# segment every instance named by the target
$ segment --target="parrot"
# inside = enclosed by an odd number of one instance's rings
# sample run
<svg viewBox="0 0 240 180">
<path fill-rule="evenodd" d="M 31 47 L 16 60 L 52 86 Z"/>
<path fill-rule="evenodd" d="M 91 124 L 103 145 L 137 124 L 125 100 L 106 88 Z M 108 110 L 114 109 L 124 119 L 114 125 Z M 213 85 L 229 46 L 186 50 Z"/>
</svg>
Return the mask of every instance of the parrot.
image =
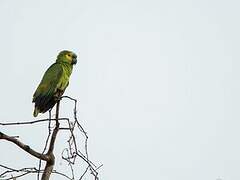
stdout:
<svg viewBox="0 0 240 180">
<path fill-rule="evenodd" d="M 67 50 L 63 50 L 57 55 L 56 62 L 51 65 L 44 74 L 41 81 L 33 95 L 33 97 L 32 102 L 35 103 L 34 108 L 33 117 L 37 117 L 39 113 L 44 113 L 47 111 L 52 109 L 56 103 L 61 97 L 68 86 L 69 84 L 69 79 L 72 72 L 73 67 L 77 62 L 77 56 L 74 52 Z"/>
</svg>

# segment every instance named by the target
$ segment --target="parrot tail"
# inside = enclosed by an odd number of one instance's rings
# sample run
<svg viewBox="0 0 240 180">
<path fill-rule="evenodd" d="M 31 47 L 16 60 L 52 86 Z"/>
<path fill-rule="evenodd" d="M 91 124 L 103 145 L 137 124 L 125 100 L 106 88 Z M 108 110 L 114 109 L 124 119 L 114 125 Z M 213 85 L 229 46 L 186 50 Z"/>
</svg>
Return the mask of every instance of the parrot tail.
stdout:
<svg viewBox="0 0 240 180">
<path fill-rule="evenodd" d="M 40 112 L 38 108 L 35 107 L 33 114 L 34 117 L 37 117 L 39 113 Z"/>
</svg>

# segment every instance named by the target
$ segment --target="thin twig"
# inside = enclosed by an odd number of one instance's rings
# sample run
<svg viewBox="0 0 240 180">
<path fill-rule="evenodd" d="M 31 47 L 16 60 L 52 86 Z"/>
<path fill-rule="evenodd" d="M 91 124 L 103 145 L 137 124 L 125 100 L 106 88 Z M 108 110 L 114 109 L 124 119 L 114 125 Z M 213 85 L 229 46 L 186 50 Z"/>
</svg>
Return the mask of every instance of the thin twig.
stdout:
<svg viewBox="0 0 240 180">
<path fill-rule="evenodd" d="M 47 121 L 48 122 L 50 120 L 57 121 L 55 120 L 62 121 L 67 121 L 70 119 L 68 118 L 61 118 L 57 119 L 43 119 L 32 121 L 23 122 L 19 122 L 5 123 L 0 123 L 0 125 L 4 126 L 19 125 L 29 125 L 42 122 L 46 122 Z"/>
</svg>

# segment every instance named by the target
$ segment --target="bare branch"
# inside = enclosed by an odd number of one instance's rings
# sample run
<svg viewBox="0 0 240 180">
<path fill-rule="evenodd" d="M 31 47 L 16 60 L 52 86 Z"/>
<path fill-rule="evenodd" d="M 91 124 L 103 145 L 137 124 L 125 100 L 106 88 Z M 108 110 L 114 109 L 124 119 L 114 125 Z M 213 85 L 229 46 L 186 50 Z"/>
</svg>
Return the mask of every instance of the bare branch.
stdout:
<svg viewBox="0 0 240 180">
<path fill-rule="evenodd" d="M 4 123 L 0 123 L 0 125 L 5 126 L 20 125 L 29 125 L 41 122 L 52 121 L 50 120 L 54 121 L 58 121 L 56 120 L 61 121 L 69 121 L 69 118 L 61 118 L 55 119 L 57 118 L 53 119 L 49 118 L 51 119 L 42 119 L 33 121 L 21 122 Z"/>
<path fill-rule="evenodd" d="M 39 180 L 41 173 L 42 175 L 41 180 L 49 180 L 49 178 L 52 173 L 57 174 L 63 176 L 67 179 L 73 180 L 76 179 L 82 180 L 88 172 L 93 175 L 94 180 L 98 180 L 98 171 L 103 165 L 97 166 L 89 159 L 88 146 L 88 137 L 87 133 L 79 122 L 77 116 L 77 100 L 68 96 L 64 96 L 60 99 L 62 100 L 65 98 L 70 100 L 74 102 L 74 107 L 73 112 L 74 116 L 72 121 L 68 118 L 59 118 L 59 106 L 60 100 L 56 106 L 56 110 L 55 119 L 52 118 L 50 113 L 48 119 L 43 119 L 32 121 L 22 122 L 0 123 L 0 126 L 28 125 L 46 122 L 48 122 L 48 135 L 46 139 L 44 148 L 42 153 L 37 152 L 32 149 L 27 145 L 24 144 L 17 139 L 18 136 L 9 136 L 1 132 L 0 133 L 0 139 L 4 139 L 8 141 L 12 142 L 27 152 L 39 159 L 39 163 L 38 167 L 17 169 L 7 167 L 7 166 L 0 165 L 1 167 L 7 170 L 0 174 L 0 179 L 5 178 L 4 180 L 10 179 L 14 179 L 30 174 L 37 174 L 37 179 Z M 62 158 L 67 164 L 71 173 L 71 177 L 64 173 L 58 172 L 57 170 L 53 170 L 55 162 L 55 157 L 53 153 L 54 148 L 57 135 L 60 129 L 65 132 L 69 132 L 69 137 L 67 141 L 68 147 L 63 149 L 62 154 Z M 86 168 L 80 177 L 75 177 L 74 171 L 75 171 L 77 167 L 75 163 L 77 158 L 81 158 L 85 162 Z M 79 134 L 84 135 L 84 145 L 79 144 L 80 142 L 77 138 Z M 42 160 L 46 162 L 44 169 L 41 169 Z M 68 124 L 64 123 L 60 128 L 60 122 L 64 121 Z M 51 127 L 51 122 L 55 122 L 55 127 Z M 44 152 L 47 150 L 47 153 Z"/>
<path fill-rule="evenodd" d="M 0 133 L 0 139 L 2 139 L 6 140 L 15 144 L 22 149 L 33 156 L 39 159 L 41 159 L 45 161 L 49 160 L 49 156 L 47 155 L 42 154 L 34 150 L 27 145 L 23 143 L 14 137 L 9 136 L 1 132 Z"/>
<path fill-rule="evenodd" d="M 58 120 L 59 116 L 59 111 L 60 101 L 58 101 L 56 105 L 56 126 L 53 131 L 50 142 L 49 148 L 47 153 L 50 157 L 47 162 L 42 176 L 42 180 L 48 180 L 53 170 L 53 169 L 55 162 L 55 157 L 53 153 L 55 143 L 57 134 L 59 130 L 59 125 L 60 125 Z"/>
<path fill-rule="evenodd" d="M 9 168 L 9 167 L 2 165 L 0 165 L 2 167 L 6 169 L 7 169 L 4 173 L 0 174 L 1 180 L 11 180 L 16 179 L 23 176 L 30 174 L 43 173 L 44 170 L 38 170 L 38 169 L 34 167 L 18 169 Z M 59 172 L 55 170 L 53 170 L 52 173 L 57 174 L 71 180 L 73 180 L 73 179 L 63 173 Z M 8 174 L 12 174 L 11 177 L 4 177 Z M 17 174 L 13 176 L 12 172 L 13 173 L 20 173 L 18 174 Z"/>
<path fill-rule="evenodd" d="M 74 164 L 75 160 L 77 156 L 79 157 L 86 162 L 88 166 L 87 167 L 84 172 L 80 178 L 81 180 L 87 172 L 89 169 L 95 180 L 98 180 L 98 174 L 97 170 L 103 165 L 97 166 L 89 160 L 88 149 L 88 137 L 87 133 L 79 122 L 77 116 L 77 100 L 68 96 L 62 96 L 62 98 L 60 99 L 66 98 L 71 100 L 74 101 L 74 121 L 75 122 L 71 123 L 69 121 L 70 137 L 68 141 L 69 147 L 67 152 L 71 152 L 69 153 L 71 154 L 66 157 L 65 158 L 62 154 L 62 158 L 68 162 L 71 168 L 71 164 Z M 76 129 L 75 127 L 83 134 L 85 138 L 84 149 L 84 153 L 81 152 L 77 147 L 75 135 L 74 130 Z M 72 158 L 72 162 L 71 160 Z"/>
<path fill-rule="evenodd" d="M 52 123 L 51 118 L 51 110 L 49 111 L 49 115 L 48 130 L 48 134 L 47 139 L 46 139 L 44 148 L 42 152 L 42 154 L 44 154 L 47 148 L 48 143 L 51 135 L 51 121 Z M 40 176 L 41 163 L 42 163 L 40 158 L 39 163 L 38 171 L 39 169 L 39 171 L 37 175 L 37 180 L 39 180 Z"/>
</svg>

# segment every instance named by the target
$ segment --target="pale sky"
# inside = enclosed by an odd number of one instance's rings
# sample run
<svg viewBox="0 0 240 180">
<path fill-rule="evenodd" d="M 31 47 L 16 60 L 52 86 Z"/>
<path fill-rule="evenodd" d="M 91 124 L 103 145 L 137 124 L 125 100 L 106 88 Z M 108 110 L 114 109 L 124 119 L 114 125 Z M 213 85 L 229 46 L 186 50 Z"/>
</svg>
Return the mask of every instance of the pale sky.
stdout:
<svg viewBox="0 0 240 180">
<path fill-rule="evenodd" d="M 91 160 L 103 166 L 99 172 L 100 180 L 144 180 L 148 179 L 165 180 L 239 180 L 240 149 L 239 112 L 240 93 L 239 78 L 240 56 L 239 52 L 240 44 L 239 1 L 233 0 L 203 0 L 199 1 L 183 0 L 158 1 L 154 0 L 126 0 L 116 1 L 104 0 L 100 1 L 64 0 L 41 1 L 23 0 L 0 0 L 0 9 L 1 89 L 0 116 L 1 122 L 26 121 L 35 120 L 32 116 L 33 106 L 31 102 L 33 93 L 47 68 L 54 62 L 59 51 L 65 49 L 73 50 L 78 56 L 78 63 L 74 68 L 69 87 L 64 94 L 79 100 L 78 108 L 79 118 L 89 135 L 89 151 Z M 0 164 L 11 165 L 17 168 L 35 166 L 38 161 L 8 142 L 0 141 Z M 47 135 L 46 127 L 39 126 L 32 128 L 23 126 L 14 128 L 0 127 L 2 131 L 10 135 L 19 135 L 21 140 L 40 151 Z M 72 116 L 72 103 L 65 103 L 61 112 L 62 116 Z M 61 151 L 62 143 L 58 141 L 57 151 Z M 62 180 L 59 176 L 52 176 L 52 180 Z M 56 167 L 62 167 L 61 162 L 57 161 Z M 38 118 L 46 118 L 48 114 L 43 114 Z M 31 179 L 29 175 L 25 180 Z"/>
</svg>

